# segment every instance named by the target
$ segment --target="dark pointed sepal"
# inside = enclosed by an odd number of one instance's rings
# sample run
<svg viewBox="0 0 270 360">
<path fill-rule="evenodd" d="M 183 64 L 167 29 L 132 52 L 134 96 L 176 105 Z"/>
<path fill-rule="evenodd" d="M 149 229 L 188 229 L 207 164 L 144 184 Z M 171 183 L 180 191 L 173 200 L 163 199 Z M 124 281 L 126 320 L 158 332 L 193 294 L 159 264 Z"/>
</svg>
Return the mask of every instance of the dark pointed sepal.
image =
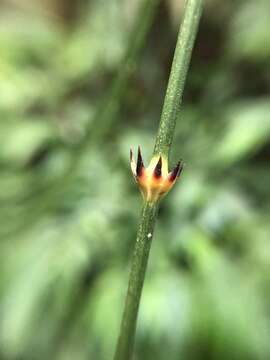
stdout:
<svg viewBox="0 0 270 360">
<path fill-rule="evenodd" d="M 139 178 L 142 174 L 144 169 L 144 166 L 141 153 L 140 147 L 138 147 L 137 166 L 136 164 L 136 174 Z"/>
<path fill-rule="evenodd" d="M 160 156 L 158 161 L 153 172 L 153 176 L 157 179 L 159 179 L 162 175 L 162 157 Z"/>
<path fill-rule="evenodd" d="M 181 161 L 179 161 L 174 168 L 170 173 L 169 176 L 169 180 L 170 182 L 174 182 L 177 177 L 179 177 L 183 169 L 183 162 Z"/>
</svg>

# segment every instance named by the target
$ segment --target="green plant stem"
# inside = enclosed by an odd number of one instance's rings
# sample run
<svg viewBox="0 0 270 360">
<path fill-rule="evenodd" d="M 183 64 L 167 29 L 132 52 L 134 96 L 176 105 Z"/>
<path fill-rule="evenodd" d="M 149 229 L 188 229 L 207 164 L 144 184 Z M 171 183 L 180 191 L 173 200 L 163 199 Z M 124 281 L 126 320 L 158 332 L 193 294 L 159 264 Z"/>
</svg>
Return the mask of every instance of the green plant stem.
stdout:
<svg viewBox="0 0 270 360">
<path fill-rule="evenodd" d="M 170 75 L 158 132 L 154 149 L 154 154 L 163 154 L 168 157 L 172 142 L 177 118 L 182 98 L 186 77 L 190 62 L 190 59 L 196 35 L 202 9 L 202 0 L 187 0 L 182 23 L 180 29 Z M 134 340 L 136 328 L 137 317 L 145 275 L 156 219 L 158 208 L 158 203 L 151 203 L 145 202 L 143 206 L 136 243 L 132 259 L 130 276 L 124 311 L 122 319 L 120 333 L 114 358 L 114 360 L 130 360 L 132 356 Z"/>
<path fill-rule="evenodd" d="M 117 350 L 115 354 L 115 359 L 120 360 L 126 360 L 131 358 L 135 333 L 137 316 L 144 279 L 152 240 L 157 209 L 157 204 L 145 202 L 143 206 L 141 216 L 138 233 L 132 259 L 131 272 L 130 271 L 129 285 L 126 298 L 125 306 L 121 328 L 121 331 L 118 342 Z"/>
<path fill-rule="evenodd" d="M 187 0 L 186 3 L 183 20 L 180 29 L 178 37 L 168 84 L 158 132 L 156 139 L 154 150 L 154 154 L 159 154 L 161 153 L 166 156 L 169 156 L 169 152 L 171 147 L 177 119 L 179 112 L 186 80 L 187 73 L 189 68 L 190 60 L 202 10 L 202 0 Z"/>
</svg>

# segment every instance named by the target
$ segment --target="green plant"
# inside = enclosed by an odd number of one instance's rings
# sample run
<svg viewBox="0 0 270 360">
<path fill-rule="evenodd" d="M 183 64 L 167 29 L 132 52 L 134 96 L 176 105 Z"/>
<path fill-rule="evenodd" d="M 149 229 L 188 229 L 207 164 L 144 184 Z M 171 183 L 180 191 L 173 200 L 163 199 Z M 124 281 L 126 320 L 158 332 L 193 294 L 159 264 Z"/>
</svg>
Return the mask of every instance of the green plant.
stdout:
<svg viewBox="0 0 270 360">
<path fill-rule="evenodd" d="M 161 173 L 161 169 L 164 163 L 168 161 L 169 154 L 173 138 L 177 117 L 180 107 L 188 69 L 202 9 L 202 0 L 187 0 L 182 23 L 180 28 L 166 94 L 158 132 L 157 135 L 153 154 L 153 158 L 157 163 L 154 169 Z M 137 317 L 143 284 L 155 225 L 160 197 L 152 197 L 144 196 L 144 201 L 140 221 L 139 228 L 134 250 L 127 294 L 118 342 L 114 358 L 116 360 L 126 360 L 130 359 L 132 355 L 136 324 Z M 139 150 L 137 165 L 137 176 L 142 164 L 142 161 Z M 176 175 L 179 175 L 180 169 L 180 163 L 176 169 Z"/>
</svg>

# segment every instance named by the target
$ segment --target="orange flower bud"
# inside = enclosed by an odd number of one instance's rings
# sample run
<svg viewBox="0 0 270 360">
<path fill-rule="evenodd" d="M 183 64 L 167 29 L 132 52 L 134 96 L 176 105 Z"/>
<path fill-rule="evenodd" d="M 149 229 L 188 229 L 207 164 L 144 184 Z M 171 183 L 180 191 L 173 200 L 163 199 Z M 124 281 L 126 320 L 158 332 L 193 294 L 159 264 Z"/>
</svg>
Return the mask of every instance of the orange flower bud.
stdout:
<svg viewBox="0 0 270 360">
<path fill-rule="evenodd" d="M 141 192 L 145 200 L 151 202 L 156 202 L 167 193 L 173 186 L 180 175 L 182 171 L 183 167 L 183 162 L 180 160 L 170 173 L 168 170 L 168 159 L 163 155 L 157 155 L 152 158 L 148 167 L 145 168 L 142 158 L 140 147 L 138 149 L 137 164 L 134 159 L 132 150 L 130 150 L 130 159 L 131 169 L 134 177 L 139 186 Z"/>
</svg>

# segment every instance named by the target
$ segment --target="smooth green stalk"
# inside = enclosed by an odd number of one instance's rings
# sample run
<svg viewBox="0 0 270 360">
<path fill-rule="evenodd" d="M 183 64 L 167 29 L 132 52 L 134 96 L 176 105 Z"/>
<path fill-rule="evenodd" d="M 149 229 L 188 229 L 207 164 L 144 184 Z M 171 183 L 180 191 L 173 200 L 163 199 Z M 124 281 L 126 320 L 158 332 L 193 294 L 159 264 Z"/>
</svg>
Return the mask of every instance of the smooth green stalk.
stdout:
<svg viewBox="0 0 270 360">
<path fill-rule="evenodd" d="M 154 154 L 162 154 L 168 157 L 172 142 L 176 124 L 177 117 L 179 113 L 181 103 L 187 74 L 190 62 L 191 55 L 195 39 L 202 10 L 202 0 L 187 0 L 185 8 L 184 17 L 180 29 L 178 37 L 173 61 L 169 80 L 168 84 L 163 108 L 159 127 L 154 149 Z"/>
<path fill-rule="evenodd" d="M 179 111 L 183 93 L 186 77 L 190 62 L 191 55 L 197 31 L 202 8 L 202 0 L 187 0 L 182 24 L 180 29 L 173 61 L 165 99 L 158 132 L 154 149 L 154 154 L 161 154 L 168 156 L 172 142 L 176 123 L 176 119 Z M 131 264 L 131 269 L 128 288 L 118 341 L 116 350 L 114 360 L 130 360 L 132 356 L 138 311 L 145 275 L 156 219 L 158 207 L 158 203 L 154 203 L 144 202 L 134 251 Z"/>
<path fill-rule="evenodd" d="M 124 312 L 122 322 L 120 335 L 118 340 L 118 344 L 114 359 L 117 360 L 125 360 L 130 359 L 132 355 L 134 339 L 136 327 L 136 323 L 142 288 L 143 284 L 152 240 L 157 209 L 157 204 L 149 203 L 144 203 L 142 210 L 140 222 L 135 247 L 133 254 L 129 283 L 126 299 Z"/>
</svg>

